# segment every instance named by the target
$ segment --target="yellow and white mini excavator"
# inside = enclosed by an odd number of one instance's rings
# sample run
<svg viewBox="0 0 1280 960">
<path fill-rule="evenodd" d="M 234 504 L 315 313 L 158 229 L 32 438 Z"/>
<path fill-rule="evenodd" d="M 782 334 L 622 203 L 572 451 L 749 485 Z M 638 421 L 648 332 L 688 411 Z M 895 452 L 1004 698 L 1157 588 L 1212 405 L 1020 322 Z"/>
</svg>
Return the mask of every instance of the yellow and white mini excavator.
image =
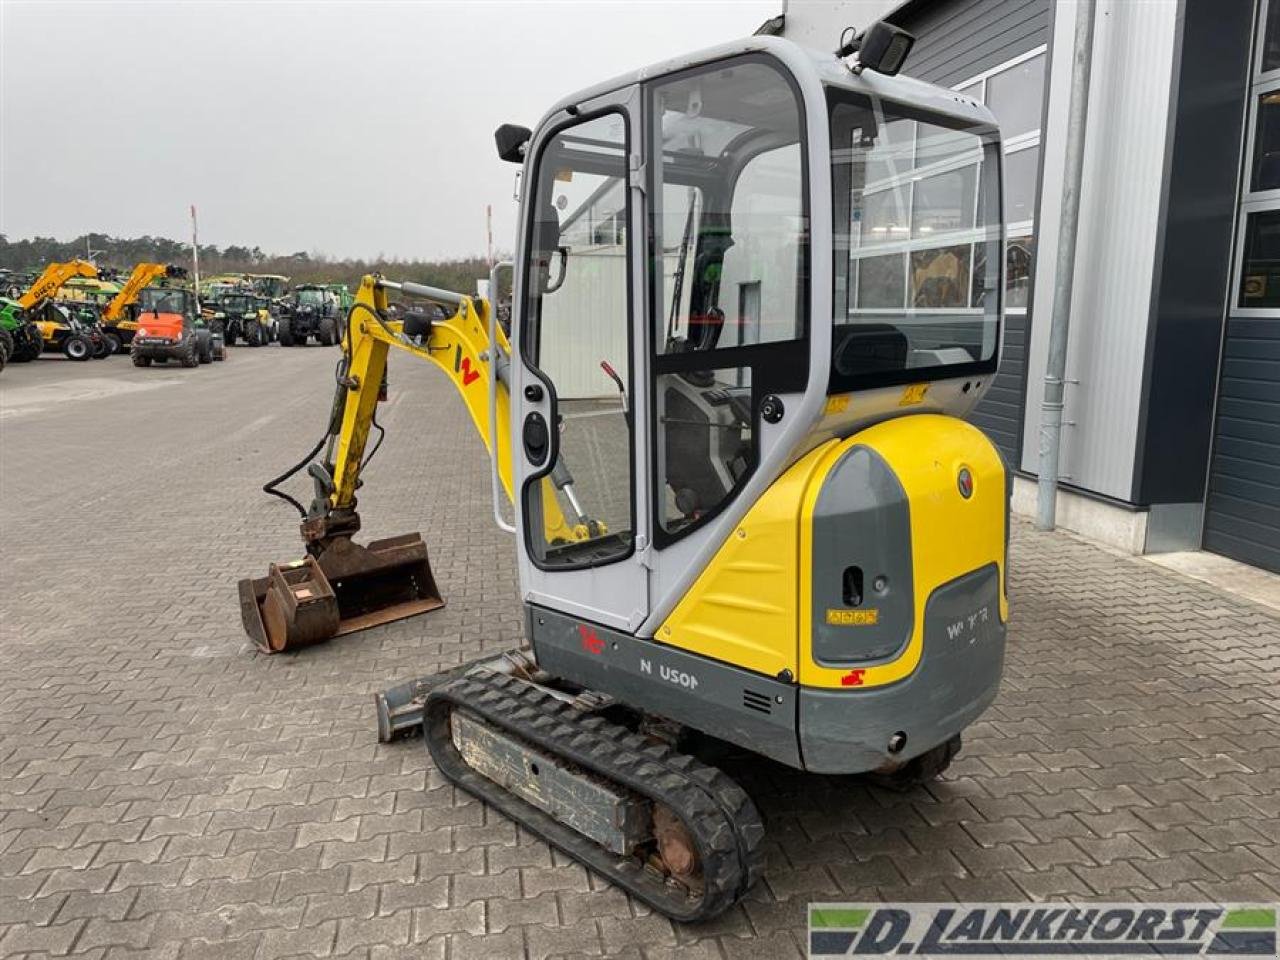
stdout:
<svg viewBox="0 0 1280 960">
<path fill-rule="evenodd" d="M 317 493 L 302 522 L 307 557 L 240 585 L 245 627 L 265 651 L 287 650 L 442 605 L 418 534 L 357 546 L 356 497 L 392 348 L 435 364 L 453 382 L 492 458 L 496 521 L 504 492 L 513 506 L 527 646 L 417 682 L 401 700 L 382 705 L 385 736 L 413 714 L 443 775 L 664 914 L 685 921 L 714 915 L 742 897 L 761 870 L 763 822 L 746 792 L 684 745 L 713 738 L 803 770 L 916 783 L 943 770 L 959 747 L 961 733 L 997 695 L 1006 628 L 1007 472 L 993 444 L 964 419 L 992 383 L 1001 347 L 1003 252 L 1000 133 L 992 113 L 967 96 L 895 75 L 912 38 L 879 23 L 832 55 L 764 35 L 705 51 L 588 88 L 556 104 L 535 129 L 499 128 L 499 156 L 524 166 L 509 332 L 489 302 L 413 283 L 365 277 L 348 320 L 328 431 L 304 461 Z M 432 313 L 390 309 L 413 298 L 434 302 Z"/>
</svg>

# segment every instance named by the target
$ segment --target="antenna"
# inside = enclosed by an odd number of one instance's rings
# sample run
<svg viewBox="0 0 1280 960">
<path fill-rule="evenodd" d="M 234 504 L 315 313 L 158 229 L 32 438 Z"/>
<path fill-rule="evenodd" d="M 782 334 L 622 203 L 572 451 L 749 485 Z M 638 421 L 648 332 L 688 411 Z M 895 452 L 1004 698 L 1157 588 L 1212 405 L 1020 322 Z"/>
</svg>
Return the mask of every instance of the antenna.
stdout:
<svg viewBox="0 0 1280 960">
<path fill-rule="evenodd" d="M 493 244 L 492 219 L 492 204 L 486 204 L 486 211 L 487 252 L 487 264 L 491 271 L 494 265 Z"/>
<path fill-rule="evenodd" d="M 197 307 L 197 311 L 199 308 L 199 298 L 200 278 L 198 256 L 198 237 L 197 214 L 196 207 L 193 203 L 190 207 L 190 211 L 192 226 L 192 249 L 194 284 L 194 290 Z"/>
</svg>

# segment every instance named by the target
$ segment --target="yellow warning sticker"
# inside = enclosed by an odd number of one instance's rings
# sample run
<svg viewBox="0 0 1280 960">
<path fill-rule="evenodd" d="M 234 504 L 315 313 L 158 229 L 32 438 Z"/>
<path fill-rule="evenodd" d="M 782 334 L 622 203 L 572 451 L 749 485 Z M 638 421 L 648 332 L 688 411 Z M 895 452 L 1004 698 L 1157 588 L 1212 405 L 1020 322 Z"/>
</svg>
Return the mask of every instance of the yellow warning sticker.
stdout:
<svg viewBox="0 0 1280 960">
<path fill-rule="evenodd" d="M 878 623 L 878 608 L 856 609 L 828 608 L 826 612 L 826 624 L 834 626 L 872 626 Z"/>
<path fill-rule="evenodd" d="M 826 401 L 824 413 L 828 415 L 838 414 L 844 412 L 849 406 L 851 399 L 851 395 L 847 394 L 829 396 Z"/>
<path fill-rule="evenodd" d="M 904 390 L 899 405 L 902 406 L 916 405 L 923 402 L 929 386 L 927 383 L 908 385 Z"/>
</svg>

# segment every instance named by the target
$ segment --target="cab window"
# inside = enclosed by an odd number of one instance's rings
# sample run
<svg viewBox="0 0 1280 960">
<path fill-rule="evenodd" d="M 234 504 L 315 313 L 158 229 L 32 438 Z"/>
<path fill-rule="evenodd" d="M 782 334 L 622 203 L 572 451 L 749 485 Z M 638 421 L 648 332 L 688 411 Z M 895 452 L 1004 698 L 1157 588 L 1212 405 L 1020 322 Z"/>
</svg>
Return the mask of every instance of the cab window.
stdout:
<svg viewBox="0 0 1280 960">
<path fill-rule="evenodd" d="M 809 260 L 804 123 L 798 94 L 787 75 L 768 57 L 750 54 L 684 73 L 649 87 L 652 144 L 661 145 L 661 162 L 651 162 L 653 316 L 655 543 L 660 547 L 675 541 L 720 512 L 750 476 L 758 461 L 757 411 L 764 395 L 804 389 L 807 378 L 807 289 Z"/>
<path fill-rule="evenodd" d="M 995 370 L 999 340 L 1001 239 L 999 134 L 991 127 L 954 120 L 851 91 L 829 90 L 835 248 L 833 344 L 830 391 L 834 393 L 887 384 L 932 380 Z"/>
</svg>

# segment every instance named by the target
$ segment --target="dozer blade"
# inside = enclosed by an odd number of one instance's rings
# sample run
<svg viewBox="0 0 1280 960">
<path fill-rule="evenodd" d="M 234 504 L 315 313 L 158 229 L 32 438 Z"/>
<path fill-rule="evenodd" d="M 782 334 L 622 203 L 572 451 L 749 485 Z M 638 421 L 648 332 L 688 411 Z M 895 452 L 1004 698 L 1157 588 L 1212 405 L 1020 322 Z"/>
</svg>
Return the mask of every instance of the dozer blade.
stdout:
<svg viewBox="0 0 1280 960">
<path fill-rule="evenodd" d="M 426 546 L 417 532 L 359 546 L 343 536 L 329 543 L 319 555 L 288 564 L 272 564 L 265 578 L 241 580 L 238 585 L 242 619 L 246 632 L 263 652 L 274 653 L 295 650 L 364 629 L 439 609 L 444 605 L 430 568 Z"/>
</svg>

